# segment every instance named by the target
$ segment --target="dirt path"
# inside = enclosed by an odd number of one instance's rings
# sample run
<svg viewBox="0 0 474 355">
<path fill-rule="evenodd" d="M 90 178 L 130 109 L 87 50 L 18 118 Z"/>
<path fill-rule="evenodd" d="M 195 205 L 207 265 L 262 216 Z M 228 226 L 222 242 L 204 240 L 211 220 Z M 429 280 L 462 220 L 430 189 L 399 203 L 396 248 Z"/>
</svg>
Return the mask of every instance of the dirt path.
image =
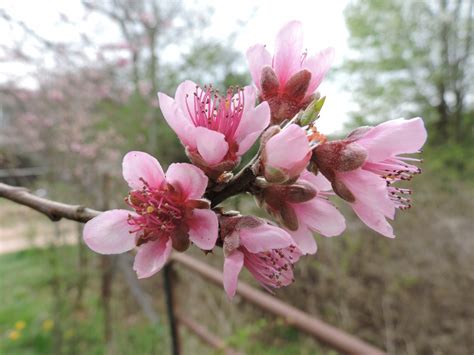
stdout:
<svg viewBox="0 0 474 355">
<path fill-rule="evenodd" d="M 0 201 L 0 255 L 19 251 L 35 247 L 46 247 L 52 243 L 63 244 L 72 244 L 76 242 L 77 234 L 77 223 L 72 221 L 59 221 L 56 226 L 49 221 L 46 217 L 27 207 L 4 201 Z M 60 241 L 58 239 L 55 228 L 59 228 Z"/>
</svg>

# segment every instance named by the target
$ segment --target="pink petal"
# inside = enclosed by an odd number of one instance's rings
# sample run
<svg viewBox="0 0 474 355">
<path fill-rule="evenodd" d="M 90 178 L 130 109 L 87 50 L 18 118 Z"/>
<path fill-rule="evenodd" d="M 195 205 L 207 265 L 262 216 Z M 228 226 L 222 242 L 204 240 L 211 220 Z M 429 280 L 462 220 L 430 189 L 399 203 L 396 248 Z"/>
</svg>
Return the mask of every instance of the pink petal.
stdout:
<svg viewBox="0 0 474 355">
<path fill-rule="evenodd" d="M 261 104 L 245 113 L 240 124 L 238 130 L 237 128 L 235 139 L 239 146 L 237 155 L 241 156 L 248 151 L 268 125 L 271 117 L 270 108 L 267 102 L 262 102 Z"/>
<path fill-rule="evenodd" d="M 247 112 L 255 109 L 255 104 L 257 96 L 257 93 L 255 87 L 254 87 L 250 85 L 244 87 L 243 91 L 244 99 L 244 111 L 243 109 L 244 115 Z M 237 100 L 238 96 L 236 93 L 234 96 L 235 100 L 236 98 Z"/>
<path fill-rule="evenodd" d="M 290 235 L 285 230 L 265 223 L 255 228 L 243 228 L 240 232 L 240 242 L 249 252 L 254 253 L 269 251 L 273 249 L 280 249 L 285 248 L 294 243 Z"/>
<path fill-rule="evenodd" d="M 301 173 L 299 180 L 303 180 L 308 182 L 318 191 L 328 191 L 332 190 L 331 184 L 320 172 L 316 175 L 306 170 Z"/>
<path fill-rule="evenodd" d="M 340 173 L 337 174 L 337 178 L 341 180 L 352 193 L 356 199 L 357 206 L 363 205 L 375 211 L 378 211 L 387 217 L 393 219 L 395 215 L 395 206 L 389 197 L 386 182 L 384 179 L 377 175 L 360 168 L 353 171 Z"/>
<path fill-rule="evenodd" d="M 182 111 L 182 112 L 186 113 L 186 117 L 190 120 L 191 119 L 188 114 L 187 107 L 188 105 L 192 110 L 194 101 L 194 94 L 202 91 L 196 83 L 190 80 L 186 80 L 178 85 L 175 95 L 175 100 L 177 105 Z"/>
<path fill-rule="evenodd" d="M 128 216 L 134 213 L 130 211 L 118 209 L 104 212 L 86 223 L 84 228 L 83 235 L 84 240 L 87 246 L 94 251 L 101 254 L 118 254 L 126 252 L 134 248 L 136 244 L 135 241 L 135 234 L 131 234 L 132 227 L 127 222 Z"/>
<path fill-rule="evenodd" d="M 235 250 L 229 255 L 225 257 L 223 271 L 223 285 L 226 292 L 229 298 L 232 299 L 235 295 L 237 288 L 238 280 L 238 276 L 243 266 L 244 260 L 244 254 L 238 250 Z"/>
<path fill-rule="evenodd" d="M 229 147 L 224 135 L 222 133 L 218 132 L 202 127 L 196 127 L 196 143 L 198 151 L 201 156 L 208 164 L 212 166 L 217 164 L 221 162 L 226 155 Z"/>
<path fill-rule="evenodd" d="M 355 201 L 357 202 L 351 204 L 351 206 L 357 215 L 367 226 L 381 234 L 385 236 L 390 238 L 394 238 L 393 229 L 391 225 L 387 221 L 383 213 L 369 205 L 367 205 L 359 201 Z"/>
<path fill-rule="evenodd" d="M 399 154 L 414 153 L 421 149 L 427 138 L 427 133 L 422 119 L 418 117 L 409 120 L 399 119 L 388 121 L 378 125 L 367 132 L 367 133 L 356 142 L 368 150 L 368 161 L 373 162 L 381 161 L 387 158 L 395 156 Z"/>
<path fill-rule="evenodd" d="M 161 238 L 157 240 L 148 242 L 140 246 L 135 257 L 133 268 L 136 271 L 138 278 L 146 278 L 151 276 L 161 270 L 170 256 L 172 249 L 172 242 L 170 238 Z"/>
<path fill-rule="evenodd" d="M 319 86 L 322 81 L 329 70 L 333 61 L 335 56 L 335 52 L 333 48 L 327 48 L 319 53 L 306 59 L 303 64 L 303 68 L 308 69 L 311 73 L 311 79 L 307 91 L 307 95 L 312 95 Z"/>
<path fill-rule="evenodd" d="M 306 255 L 307 254 L 315 254 L 317 251 L 317 245 L 313 234 L 306 226 L 302 225 L 297 231 L 291 231 L 290 233 L 293 239 L 302 253 Z"/>
<path fill-rule="evenodd" d="M 175 163 L 170 165 L 166 173 L 166 181 L 182 192 L 184 199 L 199 199 L 204 195 L 208 182 L 207 176 L 197 167 L 191 164 L 185 163 Z"/>
<path fill-rule="evenodd" d="M 272 59 L 270 54 L 267 50 L 264 45 L 258 44 L 249 48 L 246 53 L 247 60 L 249 65 L 249 69 L 254 83 L 259 90 L 261 90 L 260 82 L 261 80 L 261 73 L 264 66 L 271 66 Z"/>
<path fill-rule="evenodd" d="M 123 177 L 127 182 L 131 189 L 138 190 L 142 189 L 144 185 L 140 178 L 146 181 L 150 187 L 159 188 L 165 179 L 163 171 L 161 166 L 157 159 L 146 153 L 138 151 L 131 151 L 125 155 L 122 164 Z"/>
<path fill-rule="evenodd" d="M 340 235 L 345 229 L 345 219 L 338 209 L 327 200 L 323 198 L 316 197 L 307 202 L 295 204 L 291 204 L 297 215 L 299 221 L 311 229 L 327 237 L 330 237 Z"/>
<path fill-rule="evenodd" d="M 160 108 L 164 117 L 168 124 L 171 128 L 177 135 L 181 142 L 186 146 L 193 148 L 196 146 L 195 141 L 195 134 L 194 132 L 195 128 L 187 111 L 183 111 L 179 106 L 173 99 L 166 95 L 162 93 L 158 93 Z"/>
<path fill-rule="evenodd" d="M 283 86 L 289 78 L 301 68 L 301 63 L 303 44 L 303 29 L 302 24 L 298 21 L 291 21 L 282 28 L 277 35 L 274 59 L 273 65 L 281 86 Z"/>
<path fill-rule="evenodd" d="M 307 159 L 310 149 L 307 137 L 305 132 L 302 128 L 295 124 L 292 124 L 285 128 L 279 133 L 272 137 L 267 143 L 265 147 L 266 160 L 265 164 L 273 168 L 278 168 L 287 170 L 291 170 L 296 165 L 300 162 Z"/>
<path fill-rule="evenodd" d="M 190 240 L 198 247 L 203 250 L 211 250 L 214 248 L 218 235 L 218 220 L 216 214 L 211 210 L 198 209 L 194 209 L 193 214 L 188 223 L 189 229 L 190 227 L 189 234 Z"/>
</svg>

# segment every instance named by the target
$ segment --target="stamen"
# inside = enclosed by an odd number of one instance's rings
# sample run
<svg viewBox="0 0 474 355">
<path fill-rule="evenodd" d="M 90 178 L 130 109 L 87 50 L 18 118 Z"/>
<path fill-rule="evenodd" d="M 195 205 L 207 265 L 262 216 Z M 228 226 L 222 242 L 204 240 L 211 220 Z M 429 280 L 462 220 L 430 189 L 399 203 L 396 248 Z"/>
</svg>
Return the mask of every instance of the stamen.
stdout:
<svg viewBox="0 0 474 355">
<path fill-rule="evenodd" d="M 229 143 L 233 141 L 236 132 L 240 124 L 243 114 L 245 102 L 244 93 L 243 89 L 237 88 L 235 91 L 232 87 L 228 89 L 224 97 L 220 97 L 217 90 L 215 90 L 210 86 L 204 86 L 203 90 L 197 87 L 193 97 L 193 110 L 188 103 L 189 95 L 186 95 L 186 106 L 188 114 L 196 127 L 204 127 L 221 133 L 225 135 L 226 139 Z"/>
<path fill-rule="evenodd" d="M 133 227 L 130 232 L 133 233 L 139 233 L 140 236 L 137 241 L 138 245 L 163 237 L 171 237 L 178 225 L 181 224 L 185 214 L 185 206 L 179 194 L 172 189 L 168 189 L 166 185 L 159 188 L 152 188 L 144 179 L 140 178 L 143 183 L 143 188 L 140 190 L 131 191 L 128 197 L 125 199 L 126 203 L 136 211 L 137 215 L 129 215 L 127 221 L 129 225 Z"/>
</svg>

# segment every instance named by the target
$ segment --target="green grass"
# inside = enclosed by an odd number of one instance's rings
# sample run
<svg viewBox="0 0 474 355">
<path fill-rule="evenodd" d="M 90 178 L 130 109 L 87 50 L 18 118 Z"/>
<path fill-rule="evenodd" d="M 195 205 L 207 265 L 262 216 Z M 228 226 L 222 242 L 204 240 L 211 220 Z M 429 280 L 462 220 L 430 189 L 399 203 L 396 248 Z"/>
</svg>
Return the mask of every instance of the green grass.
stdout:
<svg viewBox="0 0 474 355">
<path fill-rule="evenodd" d="M 23 355 L 44 354 L 55 354 L 60 352 L 64 354 L 106 354 L 107 350 L 103 336 L 103 315 L 100 303 L 100 276 L 97 270 L 98 257 L 88 252 L 89 259 L 87 268 L 88 282 L 81 308 L 75 304 L 78 277 L 77 266 L 77 248 L 71 246 L 47 249 L 34 249 L 0 256 L 0 320 L 0 354 L 19 354 Z M 118 276 L 115 281 L 114 296 L 112 302 L 114 322 L 113 327 L 113 340 L 108 349 L 111 354 L 169 354 L 169 341 L 167 329 L 166 318 L 162 318 L 163 323 L 152 325 L 147 321 L 130 296 L 126 287 Z M 288 327 L 282 320 L 270 318 L 260 319 L 237 328 L 233 335 L 224 339 L 228 345 L 245 353 L 261 353 L 275 355 L 315 354 L 314 344 L 305 343 L 305 337 L 292 327 Z M 188 331 L 183 331 L 180 336 L 187 353 L 200 353 L 213 354 L 214 352 Z M 159 278 L 148 280 L 155 288 Z M 219 288 L 215 288 L 214 292 L 223 292 Z M 161 296 L 157 290 L 157 299 Z"/>
<path fill-rule="evenodd" d="M 100 291 L 99 278 L 94 262 L 89 262 L 88 272 L 89 278 L 81 307 L 76 304 L 77 282 L 77 248 L 71 247 L 41 250 L 36 249 L 0 256 L 0 354 L 51 354 L 60 352 L 66 354 L 104 354 L 106 350 L 103 338 L 103 315 L 99 300 Z M 164 346 L 168 344 L 165 324 L 151 325 L 143 316 L 138 308 L 125 312 L 121 306 L 124 296 L 118 293 L 112 301 L 114 342 L 110 345 L 113 354 L 148 354 L 163 353 Z"/>
</svg>

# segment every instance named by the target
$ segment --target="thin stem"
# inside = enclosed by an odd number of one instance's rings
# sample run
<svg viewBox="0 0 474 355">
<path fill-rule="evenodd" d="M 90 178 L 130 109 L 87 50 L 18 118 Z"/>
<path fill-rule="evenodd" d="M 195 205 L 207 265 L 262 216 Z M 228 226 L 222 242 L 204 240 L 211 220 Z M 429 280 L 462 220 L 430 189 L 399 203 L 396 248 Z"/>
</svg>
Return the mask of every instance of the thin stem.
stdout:
<svg viewBox="0 0 474 355">
<path fill-rule="evenodd" d="M 250 191 L 250 188 L 255 180 L 256 176 L 254 172 L 256 164 L 258 164 L 259 155 L 258 153 L 255 157 L 226 184 L 222 188 L 218 190 L 217 189 L 213 190 L 207 191 L 205 197 L 211 201 L 211 207 L 215 207 L 226 199 L 244 192 Z"/>
</svg>

